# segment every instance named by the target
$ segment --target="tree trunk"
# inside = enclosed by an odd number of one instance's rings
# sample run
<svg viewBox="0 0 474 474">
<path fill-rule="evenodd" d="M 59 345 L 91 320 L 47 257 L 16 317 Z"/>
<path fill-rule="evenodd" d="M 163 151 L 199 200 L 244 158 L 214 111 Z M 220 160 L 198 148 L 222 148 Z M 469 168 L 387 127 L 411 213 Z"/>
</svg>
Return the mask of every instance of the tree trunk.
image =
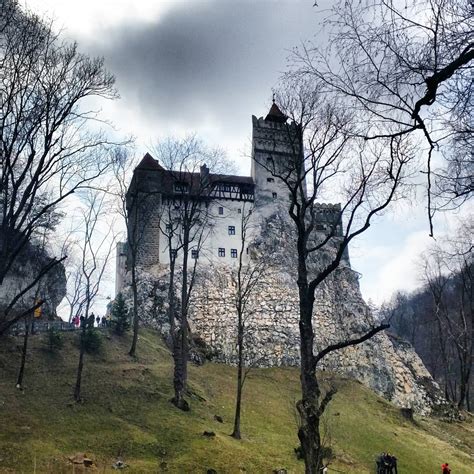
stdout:
<svg viewBox="0 0 474 474">
<path fill-rule="evenodd" d="M 169 304 L 169 315 L 170 329 L 172 348 L 172 352 L 174 363 L 173 385 L 175 394 L 171 401 L 175 406 L 184 411 L 189 410 L 189 406 L 184 399 L 184 392 L 185 388 L 182 382 L 184 378 L 182 373 L 183 369 L 182 362 L 182 339 L 181 324 L 176 328 L 176 313 L 174 289 L 175 265 L 174 257 L 170 255 L 170 281 L 168 294 Z"/>
<path fill-rule="evenodd" d="M 173 381 L 175 394 L 172 400 L 173 404 L 178 408 L 184 411 L 189 411 L 189 405 L 184 397 L 186 388 L 187 372 L 187 356 L 185 355 L 187 343 L 187 330 L 186 332 L 182 330 L 182 324 L 180 324 L 180 328 L 178 330 L 176 348 L 173 355 L 175 364 Z"/>
<path fill-rule="evenodd" d="M 181 303 L 179 325 L 177 332 L 176 343 L 173 352 L 175 364 L 174 365 L 174 375 L 173 379 L 175 395 L 172 401 L 178 408 L 184 411 L 189 411 L 189 406 L 184 397 L 186 389 L 187 379 L 187 364 L 189 356 L 188 329 L 187 313 L 188 307 L 188 269 L 189 233 L 188 229 L 184 229 L 183 236 L 183 263 L 182 274 Z"/>
<path fill-rule="evenodd" d="M 21 362 L 17 381 L 16 388 L 22 389 L 22 386 L 26 360 L 27 351 L 29 336 L 31 321 L 31 316 L 26 316 L 25 319 L 25 331 L 22 351 Z"/>
<path fill-rule="evenodd" d="M 82 374 L 84 362 L 85 344 L 85 335 L 88 322 L 88 316 L 85 317 L 87 318 L 83 321 L 83 325 L 81 329 L 80 344 L 79 359 L 77 373 L 76 382 L 74 392 L 74 399 L 77 403 L 81 401 L 81 390 Z"/>
<path fill-rule="evenodd" d="M 300 426 L 298 431 L 305 467 L 305 474 L 318 474 L 322 466 L 319 403 L 320 390 L 316 376 L 316 366 L 314 354 L 314 331 L 312 321 L 312 317 L 314 302 L 314 295 L 308 285 L 308 275 L 306 263 L 306 241 L 305 236 L 306 232 L 303 227 L 299 229 L 299 237 L 297 242 L 298 258 L 298 278 L 297 283 L 299 292 L 300 308 L 299 320 L 301 368 L 300 377 L 302 392 L 302 399 L 296 403 L 300 418 Z"/>
<path fill-rule="evenodd" d="M 468 389 L 470 381 L 471 365 L 469 354 L 464 353 L 460 359 L 460 392 L 458 404 L 458 408 L 461 409 L 465 406 L 467 409 L 468 395 Z"/>
<path fill-rule="evenodd" d="M 470 393 L 470 384 L 467 385 L 466 396 L 466 407 L 467 411 L 471 412 L 471 408 Z"/>
<path fill-rule="evenodd" d="M 139 325 L 138 310 L 138 294 L 136 275 L 136 260 L 137 259 L 133 258 L 132 267 L 132 281 L 133 305 L 133 331 L 132 344 L 130 349 L 129 354 L 132 358 L 136 356 L 136 351 L 138 336 Z"/>
<path fill-rule="evenodd" d="M 322 466 L 322 460 L 320 429 L 319 402 L 320 391 L 316 375 L 316 368 L 314 360 L 313 347 L 314 333 L 312 325 L 312 313 L 313 305 L 311 301 L 308 297 L 306 291 L 300 289 L 300 321 L 301 371 L 300 375 L 302 390 L 302 399 L 297 403 L 297 407 L 300 417 L 300 427 L 298 431 L 298 435 L 301 445 L 303 456 L 305 463 L 305 474 L 318 474 Z"/>
<path fill-rule="evenodd" d="M 458 404 L 458 409 L 462 409 L 464 407 L 466 400 L 467 386 L 465 381 L 463 377 L 461 377 L 460 384 L 460 392 Z"/>
<path fill-rule="evenodd" d="M 237 388 L 236 405 L 234 421 L 234 427 L 231 436 L 237 439 L 241 439 L 240 425 L 241 411 L 242 392 L 243 384 L 243 335 L 242 316 L 241 311 L 238 311 L 238 356 L 237 379 Z"/>
</svg>

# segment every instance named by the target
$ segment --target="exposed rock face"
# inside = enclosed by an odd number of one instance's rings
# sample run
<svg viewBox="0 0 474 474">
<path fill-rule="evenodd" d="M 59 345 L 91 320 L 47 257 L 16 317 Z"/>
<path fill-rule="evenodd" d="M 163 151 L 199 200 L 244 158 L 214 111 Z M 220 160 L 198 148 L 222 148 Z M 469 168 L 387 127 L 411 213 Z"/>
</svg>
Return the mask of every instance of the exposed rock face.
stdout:
<svg viewBox="0 0 474 474">
<path fill-rule="evenodd" d="M 245 352 L 246 364 L 257 366 L 299 366 L 299 300 L 296 282 L 294 230 L 283 212 L 278 211 L 260 222 L 259 231 L 249 245 L 250 264 L 264 260 L 266 269 L 250 296 L 246 311 Z M 416 412 L 426 414 L 445 403 L 441 391 L 411 346 L 407 343 L 385 333 L 380 333 L 371 339 L 357 346 L 351 346 L 330 354 L 319 362 L 318 369 L 333 371 L 355 378 L 398 406 L 412 409 Z M 189 317 L 191 333 L 198 336 L 209 348 L 207 352 L 220 362 L 235 364 L 237 357 L 236 267 L 204 263 L 200 268 L 193 291 Z M 373 317 L 360 292 L 358 274 L 350 268 L 349 256 L 346 251 L 339 267 L 316 289 L 313 319 L 316 351 L 335 343 L 360 337 L 376 325 Z M 170 326 L 167 314 L 167 300 L 168 266 L 158 264 L 139 271 L 139 294 L 141 318 L 159 329 L 165 337 L 169 335 Z M 326 251 L 311 255 L 307 263 L 309 275 L 315 275 L 333 259 L 337 236 L 332 245 L 325 245 Z M 312 236 L 314 243 L 324 238 L 324 228 Z M 131 296 L 126 289 L 125 297 L 131 301 Z"/>
<path fill-rule="evenodd" d="M 34 279 L 45 266 L 51 261 L 51 257 L 43 250 L 36 246 L 32 245 L 26 245 L 17 258 L 14 265 L 5 278 L 0 288 L 0 310 L 9 304 L 15 296 L 23 291 Z M 21 312 L 26 308 L 30 308 L 35 298 L 44 300 L 45 301 L 42 307 L 42 317 L 52 319 L 56 316 L 56 309 L 59 304 L 66 294 L 66 279 L 64 266 L 61 264 L 57 264 L 45 275 L 41 279 L 38 285 L 36 285 L 23 295 L 14 307 L 11 315 L 14 316 L 14 313 Z"/>
<path fill-rule="evenodd" d="M 320 363 L 320 369 L 335 371 L 356 379 L 399 406 L 411 408 L 416 412 L 426 414 L 435 406 L 444 403 L 440 390 L 410 345 L 384 333 L 380 334 L 358 346 L 350 347 L 331 354 Z M 299 364 L 298 292 L 292 276 L 281 268 L 273 267 L 266 272 L 251 297 L 246 325 L 246 363 L 258 366 L 295 366 Z M 223 267 L 206 267 L 201 270 L 192 298 L 190 318 L 191 331 L 207 343 L 216 360 L 232 364 L 236 362 L 236 335 L 235 284 L 232 277 L 234 269 Z M 373 324 L 372 316 L 360 293 L 357 274 L 347 266 L 343 266 L 332 275 L 317 292 L 314 313 L 314 322 L 317 348 L 349 338 L 359 336 Z M 140 272 L 140 293 L 142 318 L 161 330 L 164 336 L 168 335 L 170 327 L 166 317 L 167 302 L 167 267 L 156 266 L 151 273 Z"/>
</svg>

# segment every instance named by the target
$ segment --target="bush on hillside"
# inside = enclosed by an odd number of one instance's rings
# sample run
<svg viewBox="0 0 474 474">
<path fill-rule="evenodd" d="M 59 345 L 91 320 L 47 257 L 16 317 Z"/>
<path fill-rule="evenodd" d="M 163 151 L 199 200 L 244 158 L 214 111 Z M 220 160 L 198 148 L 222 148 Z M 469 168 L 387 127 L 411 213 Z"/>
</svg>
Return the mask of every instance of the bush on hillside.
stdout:
<svg viewBox="0 0 474 474">
<path fill-rule="evenodd" d="M 122 293 L 118 293 L 118 294 L 112 306 L 111 312 L 112 318 L 112 323 L 115 333 L 119 335 L 122 335 L 129 329 L 130 325 L 129 311 L 127 307 L 124 299 Z"/>
<path fill-rule="evenodd" d="M 58 351 L 62 348 L 64 344 L 63 335 L 56 328 L 52 327 L 48 330 L 47 334 L 46 343 L 47 348 L 50 352 L 54 352 Z"/>
<path fill-rule="evenodd" d="M 103 341 L 102 334 L 94 328 L 87 328 L 82 335 L 84 338 L 84 343 L 85 351 L 90 354 L 95 354 L 101 351 Z"/>
</svg>

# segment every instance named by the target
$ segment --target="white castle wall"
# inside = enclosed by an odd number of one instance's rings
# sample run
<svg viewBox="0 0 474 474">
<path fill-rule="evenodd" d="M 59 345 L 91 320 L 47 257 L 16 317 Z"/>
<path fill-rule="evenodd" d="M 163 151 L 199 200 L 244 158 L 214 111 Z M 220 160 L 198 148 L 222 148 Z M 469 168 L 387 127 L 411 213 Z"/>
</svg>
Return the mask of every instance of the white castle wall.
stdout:
<svg viewBox="0 0 474 474">
<path fill-rule="evenodd" d="M 216 264 L 235 265 L 238 259 L 232 257 L 231 249 L 235 249 L 239 254 L 241 246 L 241 233 L 242 213 L 247 213 L 253 209 L 253 204 L 247 201 L 221 199 L 210 203 L 208 223 L 203 233 L 204 238 L 201 250 L 199 253 L 199 264 Z M 160 242 L 159 247 L 160 249 L 157 261 L 163 264 L 169 264 L 169 250 L 168 237 L 159 232 L 158 237 Z M 196 248 L 195 242 L 189 249 L 189 265 L 193 265 L 191 254 L 192 250 Z M 219 248 L 225 248 L 225 256 L 221 257 L 218 252 Z M 235 235 L 229 235 L 229 226 L 235 227 Z M 178 254 L 177 263 L 182 265 L 182 255 Z M 248 262 L 247 253 L 243 261 Z M 222 208 L 222 214 L 219 213 L 219 208 Z"/>
</svg>

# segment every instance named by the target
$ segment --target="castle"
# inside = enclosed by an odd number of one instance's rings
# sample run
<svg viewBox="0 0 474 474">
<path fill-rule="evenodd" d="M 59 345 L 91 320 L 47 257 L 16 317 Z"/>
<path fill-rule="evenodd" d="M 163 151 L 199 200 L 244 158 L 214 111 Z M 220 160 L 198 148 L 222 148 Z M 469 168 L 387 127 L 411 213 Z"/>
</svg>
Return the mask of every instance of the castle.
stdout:
<svg viewBox="0 0 474 474">
<path fill-rule="evenodd" d="M 147 195 L 145 207 L 153 207 L 154 211 L 140 210 L 148 223 L 143 228 L 142 243 L 139 261 L 141 266 L 146 267 L 158 264 L 169 264 L 170 257 L 166 226 L 170 227 L 163 212 L 163 206 L 169 205 L 169 201 L 177 204 L 184 195 L 206 200 L 206 220 L 212 223 L 212 227 L 198 251 L 194 248 L 190 249 L 190 260 L 198 258 L 204 263 L 232 265 L 236 263 L 239 250 L 242 213 L 253 212 L 252 220 L 256 223 L 249 228 L 255 228 L 258 222 L 269 216 L 278 208 L 287 212 L 289 204 L 288 187 L 271 170 L 282 169 L 287 161 L 292 161 L 298 143 L 293 143 L 295 124 L 287 122 L 287 118 L 274 102 L 265 118 L 252 117 L 253 131 L 251 177 L 220 174 L 212 174 L 206 165 L 201 166 L 199 172 L 191 172 L 187 170 L 166 170 L 148 152 L 135 169 L 129 193 Z M 320 205 L 320 227 L 326 222 L 340 220 L 340 205 Z M 117 269 L 116 292 L 121 290 L 126 259 L 126 250 L 122 245 L 119 249 L 119 256 Z M 133 204 L 129 196 L 129 212 L 133 212 Z M 249 262 L 247 252 L 243 263 Z M 252 236 L 248 236 L 248 241 L 252 240 Z M 183 257 L 177 254 L 178 259 Z"/>
<path fill-rule="evenodd" d="M 191 332 L 207 345 L 216 360 L 228 363 L 236 363 L 235 280 L 233 276 L 242 240 L 240 236 L 242 216 L 251 212 L 252 232 L 246 238 L 251 245 L 271 263 L 262 277 L 258 289 L 249 299 L 246 341 L 247 363 L 261 366 L 299 365 L 299 306 L 294 270 L 287 262 L 287 255 L 295 249 L 291 238 L 280 224 L 291 226 L 288 215 L 289 193 L 287 185 L 278 178 L 280 170 L 301 150 L 295 123 L 290 123 L 274 102 L 265 118 L 252 117 L 252 165 L 250 177 L 211 173 L 205 164 L 197 171 L 165 169 L 147 153 L 135 170 L 128 194 L 128 217 L 143 223 L 137 256 L 140 290 L 140 316 L 142 320 L 156 327 L 166 336 L 170 328 L 166 315 L 167 291 L 170 257 L 177 265 L 198 263 L 199 270 L 188 315 Z M 340 372 L 359 380 L 396 404 L 423 412 L 430 412 L 432 406 L 443 401 L 438 388 L 416 354 L 410 346 L 386 334 L 380 334 L 359 346 L 346 348 L 326 358 L 321 368 Z M 357 273 L 351 270 L 347 252 L 340 267 L 318 288 L 314 307 L 315 345 L 321 347 L 365 332 L 374 323 L 373 317 L 360 292 Z M 189 245 L 186 259 L 171 229 L 184 202 L 196 204 L 202 211 L 208 225 L 200 246 Z M 342 232 L 340 205 L 320 204 L 317 209 L 316 232 L 326 232 L 329 227 L 336 237 Z M 127 266 L 127 245 L 122 243 L 118 246 L 116 289 L 130 299 L 129 272 Z M 248 245 L 243 254 L 243 265 L 251 264 L 253 257 Z M 139 196 L 146 196 L 139 206 Z"/>
</svg>

